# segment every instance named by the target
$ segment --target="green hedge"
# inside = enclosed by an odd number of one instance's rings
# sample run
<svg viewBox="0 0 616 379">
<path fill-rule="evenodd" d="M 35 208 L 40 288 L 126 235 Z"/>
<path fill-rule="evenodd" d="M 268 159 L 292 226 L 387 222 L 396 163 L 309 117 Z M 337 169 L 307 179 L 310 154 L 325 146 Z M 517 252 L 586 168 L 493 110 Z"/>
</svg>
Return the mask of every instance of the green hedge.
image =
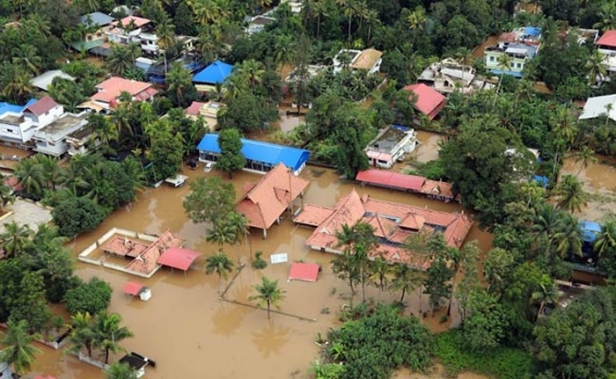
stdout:
<svg viewBox="0 0 616 379">
<path fill-rule="evenodd" d="M 490 376 L 497 379 L 525 379 L 531 377 L 531 366 L 532 362 L 530 354 L 526 350 L 519 348 L 501 347 L 493 350 L 489 353 L 474 353 L 465 348 L 462 340 L 463 336 L 459 330 L 452 330 L 435 336 L 435 355 L 445 367 L 448 374 L 454 375 L 463 371 L 469 371 Z"/>
</svg>

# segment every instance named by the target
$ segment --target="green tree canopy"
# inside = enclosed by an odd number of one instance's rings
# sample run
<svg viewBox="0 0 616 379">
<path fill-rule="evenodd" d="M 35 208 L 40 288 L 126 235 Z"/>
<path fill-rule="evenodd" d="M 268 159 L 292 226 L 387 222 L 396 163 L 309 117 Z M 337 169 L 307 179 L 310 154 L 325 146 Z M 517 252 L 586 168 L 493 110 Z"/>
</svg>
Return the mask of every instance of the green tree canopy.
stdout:
<svg viewBox="0 0 616 379">
<path fill-rule="evenodd" d="M 98 314 L 99 312 L 104 311 L 108 308 L 111 300 L 111 295 L 112 289 L 108 283 L 96 277 L 92 277 L 87 283 L 83 283 L 73 289 L 67 291 L 65 298 L 67 309 L 71 315 L 76 315 L 80 313 Z"/>
<path fill-rule="evenodd" d="M 184 200 L 183 205 L 185 211 L 190 219 L 195 223 L 209 222 L 213 224 L 224 215 L 228 214 L 233 208 L 235 200 L 235 190 L 232 183 L 224 181 L 218 177 L 200 177 L 189 183 L 190 188 L 190 192 Z"/>
</svg>

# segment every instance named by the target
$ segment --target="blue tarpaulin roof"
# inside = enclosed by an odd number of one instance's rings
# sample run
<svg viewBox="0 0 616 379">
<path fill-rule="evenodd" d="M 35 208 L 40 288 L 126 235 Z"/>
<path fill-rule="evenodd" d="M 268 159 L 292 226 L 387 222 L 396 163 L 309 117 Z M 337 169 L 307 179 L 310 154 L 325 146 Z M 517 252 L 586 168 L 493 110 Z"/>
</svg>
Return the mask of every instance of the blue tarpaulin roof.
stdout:
<svg viewBox="0 0 616 379">
<path fill-rule="evenodd" d="M 274 165 L 281 163 L 294 170 L 300 169 L 303 164 L 309 160 L 309 151 L 302 149 L 279 145 L 254 140 L 242 139 L 243 146 L 241 151 L 244 155 L 246 159 L 269 164 Z M 198 145 L 198 150 L 217 154 L 221 151 L 217 141 L 219 134 L 206 134 Z"/>
<path fill-rule="evenodd" d="M 537 37 L 541 35 L 541 28 L 537 27 L 532 27 L 528 26 L 530 27 L 524 27 L 524 33 L 528 35 L 533 37 Z"/>
<path fill-rule="evenodd" d="M 0 115 L 2 115 L 8 112 L 19 113 L 20 113 L 27 107 L 33 104 L 38 100 L 34 99 L 31 99 L 23 106 L 21 106 L 4 102 L 0 102 Z"/>
<path fill-rule="evenodd" d="M 533 180 L 534 181 L 539 185 L 544 188 L 548 187 L 549 181 L 548 177 L 543 176 L 539 175 L 534 175 Z"/>
<path fill-rule="evenodd" d="M 233 68 L 233 66 L 220 61 L 216 61 L 201 71 L 194 75 L 193 82 L 200 83 L 209 83 L 207 84 L 223 83 L 226 78 L 230 75 Z"/>
<path fill-rule="evenodd" d="M 580 220 L 579 224 L 582 231 L 582 240 L 585 242 L 594 242 L 597 236 L 597 234 L 601 232 L 601 227 L 598 223 L 584 220 Z"/>
</svg>

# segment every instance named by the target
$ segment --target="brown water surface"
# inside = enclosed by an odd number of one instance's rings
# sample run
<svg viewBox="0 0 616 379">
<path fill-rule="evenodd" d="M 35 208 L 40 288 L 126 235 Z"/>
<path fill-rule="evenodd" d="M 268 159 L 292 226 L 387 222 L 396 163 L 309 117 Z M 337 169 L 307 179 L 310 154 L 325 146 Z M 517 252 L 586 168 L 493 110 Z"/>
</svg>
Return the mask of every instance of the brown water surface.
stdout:
<svg viewBox="0 0 616 379">
<path fill-rule="evenodd" d="M 253 270 L 248 263 L 229 290 L 226 298 L 246 303 L 254 293 L 252 286 L 260 281 L 262 276 L 277 280 L 287 294 L 280 311 L 318 320 L 311 322 L 277 314 L 267 320 L 267 312 L 218 300 L 218 278 L 214 275 L 206 276 L 203 271 L 204 258 L 218 248 L 204 240 L 206 225 L 195 225 L 186 218 L 181 202 L 189 191 L 188 185 L 178 189 L 164 185 L 157 189 L 145 189 L 134 203 L 114 213 L 95 231 L 81 236 L 69 244 L 75 255 L 114 226 L 140 232 L 159 234 L 169 229 L 186 241 L 186 246 L 204 254 L 186 274 L 163 268 L 150 279 L 143 279 L 94 265 L 77 263 L 78 275 L 85 279 L 97 276 L 109 282 L 114 290 L 109 311 L 121 313 L 125 324 L 136 336 L 121 343 L 124 348 L 155 359 L 157 368 L 147 368 L 146 379 L 159 379 L 215 377 L 219 379 L 249 377 L 258 379 L 305 378 L 310 362 L 317 358 L 318 348 L 314 342 L 318 333 L 325 335 L 329 329 L 339 324 L 338 313 L 342 305 L 359 301 L 358 294 L 353 298 L 346 283 L 335 277 L 329 266 L 332 255 L 309 250 L 304 244 L 313 229 L 295 226 L 288 218 L 268 230 L 268 239 L 263 239 L 260 230 L 252 230 L 248 246 L 224 247 L 233 259 L 249 263 L 251 253 L 262 250 L 268 263 L 271 253 L 288 253 L 289 263 L 269 265 L 265 270 Z M 448 204 L 399 192 L 369 187 L 363 188 L 355 182 L 341 183 L 334 171 L 308 166 L 301 176 L 312 181 L 304 196 L 303 202 L 331 206 L 351 189 L 380 199 L 453 212 L 463 210 L 459 204 Z M 99 370 L 68 356 L 44 347 L 33 374 L 46 373 L 61 379 L 96 379 L 104 377 Z M 317 283 L 286 282 L 290 263 L 298 260 L 320 263 L 323 268 Z M 129 280 L 143 283 L 151 288 L 153 297 L 147 303 L 122 294 L 123 285 Z M 478 239 L 484 252 L 491 246 L 491 236 L 473 227 L 467 240 Z M 389 301 L 399 298 L 398 293 L 381 292 L 373 287 L 367 287 L 367 296 L 381 301 Z M 233 181 L 238 191 L 246 181 L 259 181 L 260 175 L 242 172 L 235 175 Z M 408 313 L 418 314 L 418 291 L 407 295 Z M 427 318 L 423 322 L 434 330 L 441 330 L 449 326 L 438 323 L 438 318 Z M 190 181 L 201 175 L 220 175 L 215 172 L 204 174 L 202 170 L 185 170 Z M 422 310 L 428 310 L 427 296 L 422 301 Z"/>
</svg>

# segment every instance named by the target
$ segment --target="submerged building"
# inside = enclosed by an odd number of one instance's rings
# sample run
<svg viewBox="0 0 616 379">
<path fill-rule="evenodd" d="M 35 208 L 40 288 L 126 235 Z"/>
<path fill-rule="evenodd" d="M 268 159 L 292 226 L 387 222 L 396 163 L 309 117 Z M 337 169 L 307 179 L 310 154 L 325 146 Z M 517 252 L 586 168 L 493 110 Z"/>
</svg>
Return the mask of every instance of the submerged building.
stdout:
<svg viewBox="0 0 616 379">
<path fill-rule="evenodd" d="M 368 145 L 365 150 L 371 166 L 389 169 L 393 166 L 395 162 L 403 158 L 404 155 L 413 151 L 418 144 L 418 141 L 414 129 L 399 125 L 390 125 L 382 130 Z"/>
</svg>

